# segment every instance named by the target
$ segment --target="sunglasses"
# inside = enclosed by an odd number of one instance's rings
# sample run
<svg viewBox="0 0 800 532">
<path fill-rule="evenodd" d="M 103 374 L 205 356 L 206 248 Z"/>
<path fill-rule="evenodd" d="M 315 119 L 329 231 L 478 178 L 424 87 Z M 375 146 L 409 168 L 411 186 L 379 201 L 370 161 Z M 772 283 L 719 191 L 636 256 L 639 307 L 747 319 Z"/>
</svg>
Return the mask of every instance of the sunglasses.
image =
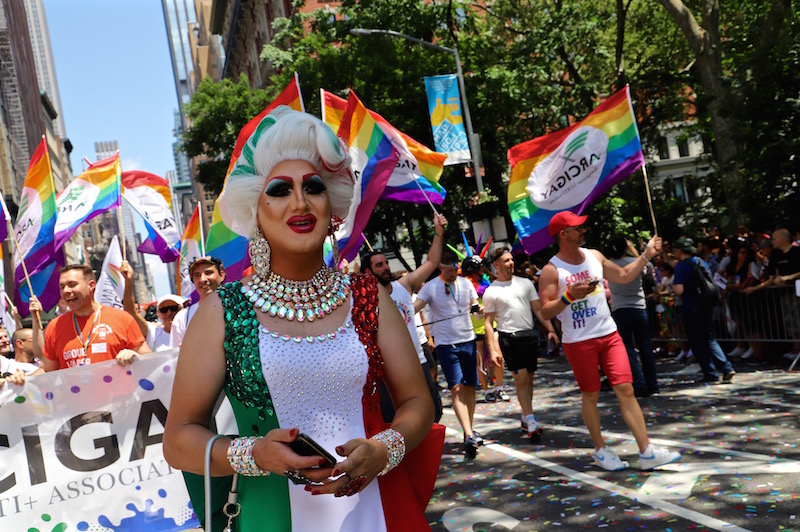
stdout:
<svg viewBox="0 0 800 532">
<path fill-rule="evenodd" d="M 157 312 L 164 313 L 172 312 L 174 313 L 179 311 L 180 307 L 177 305 L 173 305 L 169 306 L 160 307 Z"/>
</svg>

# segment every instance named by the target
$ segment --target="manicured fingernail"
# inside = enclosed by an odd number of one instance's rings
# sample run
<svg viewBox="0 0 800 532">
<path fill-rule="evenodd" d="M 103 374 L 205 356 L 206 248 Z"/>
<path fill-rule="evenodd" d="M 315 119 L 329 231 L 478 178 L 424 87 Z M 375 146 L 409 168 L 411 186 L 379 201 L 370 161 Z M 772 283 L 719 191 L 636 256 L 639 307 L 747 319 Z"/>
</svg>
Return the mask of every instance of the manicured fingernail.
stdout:
<svg viewBox="0 0 800 532">
<path fill-rule="evenodd" d="M 340 475 L 341 473 L 341 472 L 338 468 L 334 468 L 334 469 L 332 472 L 332 476 L 334 476 L 335 477 Z"/>
<path fill-rule="evenodd" d="M 309 485 L 305 485 L 307 486 L 304 486 L 304 490 L 309 492 L 313 491 L 313 487 Z"/>
<path fill-rule="evenodd" d="M 321 458 L 320 460 L 319 458 L 318 465 L 320 465 L 320 466 L 326 463 L 328 461 L 324 458 Z"/>
<path fill-rule="evenodd" d="M 297 436 L 297 435 L 299 431 L 297 428 L 294 428 L 290 430 L 290 436 L 293 437 Z"/>
<path fill-rule="evenodd" d="M 317 495 L 321 494 L 321 491 L 317 489 L 314 489 L 310 491 L 312 495 Z"/>
<path fill-rule="evenodd" d="M 343 446 L 337 446 L 335 449 L 335 450 L 339 455 L 344 456 L 344 453 L 345 451 Z"/>
</svg>

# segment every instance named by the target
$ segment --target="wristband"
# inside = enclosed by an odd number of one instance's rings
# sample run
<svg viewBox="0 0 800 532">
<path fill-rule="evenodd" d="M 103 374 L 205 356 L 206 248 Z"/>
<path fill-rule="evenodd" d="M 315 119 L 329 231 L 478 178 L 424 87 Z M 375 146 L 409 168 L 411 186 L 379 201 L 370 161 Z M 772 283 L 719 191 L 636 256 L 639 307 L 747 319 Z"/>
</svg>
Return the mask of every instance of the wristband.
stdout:
<svg viewBox="0 0 800 532">
<path fill-rule="evenodd" d="M 569 295 L 568 289 L 560 298 L 563 303 L 567 305 L 569 305 L 576 300 L 572 299 Z"/>
<path fill-rule="evenodd" d="M 406 449 L 404 437 L 398 432 L 391 427 L 369 438 L 373 440 L 379 441 L 385 445 L 387 450 L 388 458 L 387 464 L 377 476 L 383 476 L 400 464 L 404 457 Z"/>
<path fill-rule="evenodd" d="M 437 237 L 442 237 L 443 235 L 443 233 L 439 233 L 434 230 L 434 235 Z"/>
<path fill-rule="evenodd" d="M 252 436 L 248 437 L 232 439 L 227 451 L 227 458 L 232 468 L 235 472 L 244 476 L 269 476 L 271 472 L 260 469 L 255 462 L 252 452 L 255 444 L 257 440 L 262 438 Z"/>
</svg>

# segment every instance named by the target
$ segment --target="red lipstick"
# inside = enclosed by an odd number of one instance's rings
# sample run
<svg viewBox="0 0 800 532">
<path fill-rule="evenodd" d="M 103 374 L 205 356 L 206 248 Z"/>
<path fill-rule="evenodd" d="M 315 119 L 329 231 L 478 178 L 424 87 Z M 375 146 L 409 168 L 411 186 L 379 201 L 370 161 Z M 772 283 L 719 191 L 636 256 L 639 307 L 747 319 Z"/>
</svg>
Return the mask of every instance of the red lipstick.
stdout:
<svg viewBox="0 0 800 532">
<path fill-rule="evenodd" d="M 291 230 L 297 233 L 308 233 L 314 230 L 317 220 L 315 216 L 311 214 L 299 216 L 292 216 L 287 220 L 287 224 Z"/>
</svg>

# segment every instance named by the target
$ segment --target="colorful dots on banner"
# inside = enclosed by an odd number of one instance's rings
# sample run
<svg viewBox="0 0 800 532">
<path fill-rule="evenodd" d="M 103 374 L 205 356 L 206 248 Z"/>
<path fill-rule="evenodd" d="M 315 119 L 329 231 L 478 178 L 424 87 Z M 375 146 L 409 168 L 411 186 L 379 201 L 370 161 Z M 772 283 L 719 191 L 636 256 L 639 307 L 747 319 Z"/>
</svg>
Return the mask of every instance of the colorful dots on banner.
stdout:
<svg viewBox="0 0 800 532">
<path fill-rule="evenodd" d="M 48 400 L 52 400 L 54 396 L 55 395 L 51 392 L 49 391 L 45 393 L 44 397 Z"/>
<path fill-rule="evenodd" d="M 170 373 L 172 369 L 170 365 L 166 365 L 162 368 L 164 373 Z"/>
<path fill-rule="evenodd" d="M 110 375 L 106 375 L 103 377 L 103 381 L 107 383 L 110 383 L 113 379 Z"/>
<path fill-rule="evenodd" d="M 147 379 L 140 379 L 139 382 L 139 386 L 143 389 L 148 391 L 152 391 L 155 387 L 155 386 L 152 381 L 151 381 Z"/>
<path fill-rule="evenodd" d="M 26 399 L 25 398 L 24 396 L 18 396 L 14 398 L 15 403 L 19 404 L 24 403 Z"/>
<path fill-rule="evenodd" d="M 80 387 L 78 386 L 72 386 L 70 389 L 71 392 L 75 394 L 79 393 L 80 391 Z"/>
<path fill-rule="evenodd" d="M 62 522 L 57 524 L 52 528 L 51 532 L 64 532 L 68 529 L 68 525 Z M 52 518 L 49 514 L 42 514 L 41 519 L 46 523 L 50 522 Z M 34 527 L 28 528 L 28 532 L 41 532 L 38 528 Z"/>
</svg>

